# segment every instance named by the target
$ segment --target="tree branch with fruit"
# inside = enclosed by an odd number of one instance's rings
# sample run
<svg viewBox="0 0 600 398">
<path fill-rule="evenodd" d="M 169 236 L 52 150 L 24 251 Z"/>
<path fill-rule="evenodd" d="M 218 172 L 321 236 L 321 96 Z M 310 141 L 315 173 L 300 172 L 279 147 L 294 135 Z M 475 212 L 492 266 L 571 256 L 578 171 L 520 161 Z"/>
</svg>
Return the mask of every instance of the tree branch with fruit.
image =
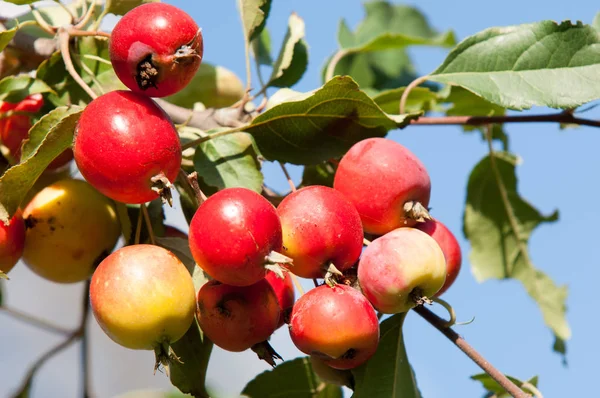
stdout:
<svg viewBox="0 0 600 398">
<path fill-rule="evenodd" d="M 38 276 L 56 283 L 86 283 L 82 325 L 33 365 L 18 393 L 28 392 L 37 370 L 55 354 L 83 337 L 82 366 L 87 370 L 87 310 L 113 342 L 129 349 L 154 351 L 154 371 L 161 369 L 180 391 L 198 397 L 212 396 L 206 385 L 206 373 L 213 345 L 232 352 L 251 350 L 274 368 L 251 380 L 242 393 L 249 397 L 281 396 L 296 390 L 316 397 L 324 391 L 341 396 L 341 386 L 351 389 L 355 398 L 381 396 L 420 398 L 402 335 L 406 314 L 412 310 L 424 318 L 480 366 L 498 389 L 518 398 L 539 394 L 537 380 L 523 381 L 504 375 L 453 330 L 454 309 L 439 297 L 453 286 L 464 260 L 459 242 L 430 207 L 432 181 L 424 163 L 404 145 L 385 137 L 389 131 L 423 125 L 455 125 L 480 131 L 487 144 L 487 153 L 469 177 L 463 230 L 472 247 L 471 266 L 476 269 L 489 260 L 502 278 L 518 278 L 539 307 L 555 338 L 555 350 L 564 355 L 571 332 L 566 319 L 566 292 L 532 264 L 528 249 L 529 235 L 539 224 L 557 220 L 557 214 L 543 216 L 517 193 L 515 170 L 518 158 L 510 152 L 505 124 L 550 122 L 565 125 L 600 127 L 600 121 L 580 117 L 581 106 L 600 98 L 600 35 L 589 25 L 545 21 L 479 32 L 457 44 L 452 32 L 437 33 L 415 8 L 377 1 L 368 7 L 364 23 L 382 27 L 378 30 L 340 28 L 340 47 L 326 64 L 323 85 L 306 94 L 290 90 L 303 76 L 308 62 L 304 20 L 292 13 L 285 39 L 276 60 L 272 60 L 266 23 L 272 3 L 268 0 L 239 0 L 246 55 L 246 84 L 226 69 L 205 63 L 203 31 L 185 11 L 165 3 L 109 1 L 103 5 L 83 1 L 37 8 L 15 20 L 3 19 L 0 34 L 0 146 L 0 276 L 7 279 L 19 259 Z M 418 79 L 403 68 L 379 84 L 374 77 L 382 52 L 406 60 L 409 45 L 451 48 L 446 60 L 432 73 Z M 274 332 L 285 325 L 302 358 L 286 362 L 269 341 Z M 283 195 L 270 189 L 261 170 L 264 161 L 279 162 L 291 190 Z M 190 228 L 185 233 L 165 225 L 163 206 L 171 205 L 178 200 Z M 51 332 L 65 332 L 61 327 L 0 305 L 1 310 Z M 581 56 L 551 62 L 537 49 L 540 43 L 550 53 L 568 50 Z M 296 188 L 285 164 L 304 166 L 302 183 Z M 98 30 L 108 13 L 121 16 L 111 33 Z M 446 322 L 426 308 L 437 301 L 452 313 Z M 543 105 L 559 110 L 548 114 L 508 114 Z M 262 87 L 251 91 L 252 56 Z M 83 396 L 93 395 L 86 370 Z M 305 293 L 300 280 L 314 281 L 315 287 Z M 403 29 L 407 17 L 423 29 Z M 258 69 L 269 65 L 272 75 L 265 80 Z M 278 377 L 290 385 L 271 389 Z M 500 53 L 503 62 L 474 62 L 495 59 Z M 502 144 L 503 151 L 494 150 L 494 140 Z M 389 90 L 392 80 L 405 83 Z"/>
</svg>

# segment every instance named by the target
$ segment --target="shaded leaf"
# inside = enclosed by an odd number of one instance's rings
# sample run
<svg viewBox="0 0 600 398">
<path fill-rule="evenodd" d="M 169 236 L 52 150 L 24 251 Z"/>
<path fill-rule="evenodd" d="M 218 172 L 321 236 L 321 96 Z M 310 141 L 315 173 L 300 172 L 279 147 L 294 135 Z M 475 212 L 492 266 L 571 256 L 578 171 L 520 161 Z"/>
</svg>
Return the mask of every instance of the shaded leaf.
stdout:
<svg viewBox="0 0 600 398">
<path fill-rule="evenodd" d="M 10 168 L 0 178 L 0 220 L 5 221 L 11 218 L 26 195 L 37 179 L 47 167 L 50 163 L 55 158 L 72 144 L 74 130 L 80 115 L 83 110 L 79 108 L 79 111 L 68 115 L 64 118 L 52 126 L 34 154 L 25 161 Z M 57 108 L 49 113 L 58 112 L 63 112 L 64 108 Z"/>
<path fill-rule="evenodd" d="M 158 2 L 161 0 L 106 0 L 105 7 L 108 13 L 111 13 L 117 15 L 123 15 L 132 9 L 140 5 L 148 3 Z"/>
<path fill-rule="evenodd" d="M 2 279 L 7 279 L 7 275 L 1 271 L 0 270 L 0 308 L 3 304 L 4 292 L 4 284 L 5 283 L 1 282 Z"/>
<path fill-rule="evenodd" d="M 273 71 L 268 85 L 276 87 L 290 87 L 300 80 L 308 65 L 308 48 L 304 39 L 305 35 L 305 25 L 303 19 L 294 13 L 289 17 L 288 30 L 284 39 L 278 58 L 273 66 Z"/>
<path fill-rule="evenodd" d="M 191 82 L 180 91 L 164 99 L 176 105 L 192 109 L 196 103 L 201 102 L 206 108 L 220 108 L 227 107 L 232 105 L 243 97 L 245 90 L 243 83 L 237 75 L 231 71 L 221 66 L 216 66 L 203 62 Z"/>
<path fill-rule="evenodd" d="M 308 357 L 301 357 L 278 365 L 275 369 L 263 372 L 254 379 L 248 383 L 242 392 L 243 396 L 251 398 L 275 397 L 288 398 L 343 398 L 342 389 L 338 386 L 327 384 L 320 380 L 312 369 L 312 366 Z"/>
<path fill-rule="evenodd" d="M 441 66 L 430 75 L 430 80 L 461 86 L 502 107 L 521 110 L 537 106 L 546 106 L 554 108 L 574 108 L 590 101 L 600 98 L 600 33 L 588 25 L 566 21 L 559 24 L 552 21 L 543 21 L 538 23 L 487 29 L 464 40 L 451 52 Z"/>
<path fill-rule="evenodd" d="M 266 24 L 266 21 L 270 11 L 271 5 L 271 0 L 238 0 L 238 5 L 242 20 L 242 24 L 244 29 L 244 33 L 248 43 L 250 43 L 255 37 L 259 35 Z"/>
<path fill-rule="evenodd" d="M 359 90 L 357 84 L 349 77 L 336 77 L 317 90 L 297 97 L 273 107 L 257 117 L 245 130 L 253 136 L 262 155 L 267 159 L 299 164 L 313 164 L 340 156 L 346 152 L 353 144 L 365 138 L 385 136 L 388 130 L 404 127 L 417 115 L 412 114 L 402 115 L 387 115 L 364 93 Z"/>
<path fill-rule="evenodd" d="M 545 274 L 533 266 L 528 251 L 528 241 L 534 229 L 543 223 L 556 221 L 558 217 L 557 211 L 547 216 L 543 215 L 517 193 L 517 180 L 515 168 L 518 162 L 517 156 L 504 152 L 497 152 L 494 157 L 501 180 L 507 192 L 511 212 L 514 216 L 519 231 L 513 230 L 498 185 L 490 157 L 487 156 L 477 164 L 471 173 L 467 188 L 467 201 L 464 216 L 464 234 L 471 242 L 470 262 L 474 276 L 480 282 L 493 278 L 498 279 L 514 278 L 521 281 L 529 295 L 536 301 L 540 308 L 545 322 L 550 328 L 558 339 L 565 340 L 570 337 L 571 332 L 565 316 L 567 291 L 566 287 L 557 285 Z"/>
<path fill-rule="evenodd" d="M 22 147 L 21 162 L 23 162 L 28 159 L 36 153 L 40 145 L 44 140 L 51 129 L 54 126 L 67 116 L 81 111 L 80 107 L 60 107 L 45 115 L 29 129 L 28 137 L 24 142 Z"/>
<path fill-rule="evenodd" d="M 127 244 L 133 241 L 134 237 L 134 232 L 131 220 L 127 211 L 128 207 L 127 205 L 119 202 L 115 202 L 115 207 L 117 211 L 117 215 L 121 226 L 121 232 L 124 239 Z"/>
<path fill-rule="evenodd" d="M 0 51 L 4 50 L 4 48 L 8 45 L 15 35 L 18 29 L 19 28 L 15 27 L 10 29 L 0 31 Z"/>
<path fill-rule="evenodd" d="M 259 65 L 269 65 L 269 66 L 273 64 L 273 60 L 271 56 L 271 39 L 268 28 L 264 28 L 260 34 L 252 41 L 252 50 L 254 55 L 257 60 Z"/>
<path fill-rule="evenodd" d="M 407 313 L 395 315 L 385 320 L 380 326 L 380 343 L 374 356 L 364 364 L 356 368 L 352 372 L 355 378 L 355 388 L 353 398 L 422 398 L 417 386 L 413 370 L 408 360 L 403 337 L 402 328 Z"/>
<path fill-rule="evenodd" d="M 316 165 L 309 165 L 304 167 L 302 178 L 301 186 L 316 185 L 320 185 L 324 186 L 333 187 L 334 178 L 335 174 L 335 169 L 334 165 L 328 162 L 324 162 Z"/>
<path fill-rule="evenodd" d="M 486 373 L 482 373 L 475 375 L 471 376 L 471 379 L 481 382 L 483 386 L 489 394 L 494 394 L 494 398 L 509 398 L 512 396 L 506 392 L 493 378 Z M 537 388 L 538 382 L 538 377 L 536 376 L 525 382 L 510 376 L 505 376 L 511 381 L 518 386 L 523 386 L 524 383 L 527 383 Z"/>
<path fill-rule="evenodd" d="M 416 87 L 411 90 L 406 103 L 406 111 L 413 113 L 422 111 L 425 112 L 431 110 L 436 106 L 438 99 L 438 94 L 427 88 L 421 87 Z M 391 114 L 399 113 L 399 107 L 400 99 L 405 90 L 405 86 L 397 89 L 387 90 L 379 93 L 372 97 L 373 101 L 385 112 Z"/>
<path fill-rule="evenodd" d="M 26 97 L 32 94 L 52 92 L 52 89 L 47 84 L 40 80 L 31 77 L 27 75 L 19 75 L 17 76 L 8 76 L 0 80 L 0 101 L 5 101 L 15 103 L 22 101 Z"/>
<path fill-rule="evenodd" d="M 260 193 L 262 189 L 263 175 L 260 170 L 260 164 L 253 146 L 252 137 L 246 133 L 234 133 L 203 142 L 196 151 L 194 158 L 194 167 L 205 183 L 220 189 L 236 187 L 244 187 Z M 215 129 L 212 133 L 219 131 Z"/>
</svg>

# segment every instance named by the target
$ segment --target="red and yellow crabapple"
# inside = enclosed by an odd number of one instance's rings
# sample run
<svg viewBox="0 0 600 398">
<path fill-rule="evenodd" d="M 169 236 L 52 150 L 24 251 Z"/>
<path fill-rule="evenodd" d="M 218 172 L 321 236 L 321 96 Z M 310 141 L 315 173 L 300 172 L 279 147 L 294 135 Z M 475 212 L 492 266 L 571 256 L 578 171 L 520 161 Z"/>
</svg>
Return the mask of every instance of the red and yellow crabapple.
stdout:
<svg viewBox="0 0 600 398">
<path fill-rule="evenodd" d="M 16 264 L 21 257 L 24 249 L 26 232 L 21 210 L 19 209 L 8 222 L 8 225 L 1 221 L 0 222 L 0 271 L 7 274 Z"/>
<path fill-rule="evenodd" d="M 295 292 L 291 275 L 286 272 L 284 278 L 280 278 L 278 275 L 271 271 L 269 271 L 265 278 L 270 284 L 274 291 L 281 309 L 280 319 L 277 326 L 277 329 L 281 327 L 285 322 L 285 314 L 292 309 L 295 299 Z"/>
</svg>

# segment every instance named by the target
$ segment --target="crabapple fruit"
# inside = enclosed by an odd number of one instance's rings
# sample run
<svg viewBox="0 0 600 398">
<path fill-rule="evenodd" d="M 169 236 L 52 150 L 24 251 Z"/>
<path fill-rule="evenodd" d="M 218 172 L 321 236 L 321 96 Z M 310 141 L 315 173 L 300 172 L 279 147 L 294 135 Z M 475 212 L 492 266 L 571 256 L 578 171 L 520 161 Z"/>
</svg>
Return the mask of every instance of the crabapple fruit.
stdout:
<svg viewBox="0 0 600 398">
<path fill-rule="evenodd" d="M 25 114 L 16 114 L 0 119 L 0 141 L 7 149 L 10 155 L 15 163 L 20 161 L 23 141 L 28 138 L 29 131 L 32 126 L 31 117 Z M 44 104 L 43 98 L 41 94 L 33 94 L 28 96 L 23 100 L 17 103 L 2 102 L 0 106 L 0 113 L 5 113 L 10 111 L 33 114 L 39 112 Z M 73 158 L 73 151 L 69 148 L 57 156 L 47 167 L 48 170 L 55 170 L 69 163 Z"/>
<path fill-rule="evenodd" d="M 269 271 L 265 278 L 269 283 L 273 289 L 277 298 L 281 311 L 279 322 L 277 326 L 277 329 L 281 327 L 285 322 L 286 312 L 291 311 L 295 300 L 295 292 L 291 275 L 286 272 L 283 279 L 273 272 Z"/>
<path fill-rule="evenodd" d="M 16 264 L 21 257 L 24 249 L 26 232 L 21 210 L 18 210 L 9 221 L 7 225 L 0 220 L 0 271 L 7 274 Z"/>
<path fill-rule="evenodd" d="M 308 278 L 322 278 L 327 270 L 329 264 L 333 263 L 339 271 L 343 271 L 355 264 L 359 257 L 363 246 L 363 234 L 360 216 L 353 205 L 339 191 L 323 186 L 308 186 L 290 194 L 280 203 L 277 209 L 281 222 L 283 235 L 283 253 L 293 259 L 293 265 L 289 268 L 291 272 L 301 277 Z"/>
<path fill-rule="evenodd" d="M 211 280 L 201 287 L 197 297 L 197 320 L 202 330 L 214 344 L 228 351 L 241 352 L 259 343 L 266 341 L 276 329 L 280 316 L 280 307 L 271 285 L 263 279 L 253 285 L 240 287 L 223 284 L 215 280 Z"/>
<path fill-rule="evenodd" d="M 181 146 L 178 134 L 171 120 L 155 102 L 146 96 L 128 91 L 114 91 L 103 95 L 94 100 L 84 109 L 78 122 L 75 134 L 73 150 L 78 168 L 86 180 L 103 194 L 116 201 L 132 204 L 144 203 L 162 196 L 170 201 L 170 186 L 177 176 L 181 165 Z"/>
<path fill-rule="evenodd" d="M 176 93 L 185 87 L 191 80 L 200 66 L 203 54 L 203 38 L 201 30 L 189 15 L 177 7 L 162 3 L 147 3 L 134 8 L 123 16 L 114 27 L 109 42 L 109 54 L 112 65 L 118 77 L 130 90 L 153 97 L 163 97 Z"/>
<path fill-rule="evenodd" d="M 427 209 L 429 203 L 431 187 L 430 178 L 424 166 L 416 156 L 401 144 L 385 138 L 369 138 L 356 143 L 340 161 L 334 179 L 334 187 L 348 198 L 354 205 L 360 214 L 365 232 L 376 235 L 382 235 L 400 227 L 411 226 L 430 218 Z"/>
<path fill-rule="evenodd" d="M 159 246 L 140 244 L 120 248 L 102 261 L 92 276 L 90 287 L 90 301 L 94 316 L 102 329 L 116 343 L 129 349 L 155 350 L 158 357 L 168 353 L 167 345 L 180 339 L 187 331 L 193 322 L 196 305 L 194 287 L 191 275 L 185 266 L 173 253 Z"/>
<path fill-rule="evenodd" d="M 424 223 L 420 223 L 414 228 L 421 230 L 431 236 L 438 244 L 444 254 L 447 269 L 445 282 L 443 286 L 434 296 L 439 296 L 443 293 L 453 284 L 457 277 L 461 268 L 462 259 L 461 248 L 455 236 L 444 224 L 439 221 L 434 219 Z"/>
<path fill-rule="evenodd" d="M 432 237 L 417 229 L 408 227 L 394 230 L 373 241 L 363 252 L 358 267 L 358 279 L 363 293 L 378 311 L 389 314 L 406 312 L 429 297 L 433 297 L 441 288 L 444 284 L 446 276 L 446 265 L 444 255 L 440 247 Z"/>
<path fill-rule="evenodd" d="M 55 183 L 41 190 L 25 208 L 23 212 L 26 228 L 26 235 L 23 259 L 26 265 L 37 274 L 49 280 L 60 283 L 72 283 L 86 280 L 92 273 L 94 268 L 102 258 L 110 253 L 119 238 L 121 230 L 114 203 L 94 189 L 91 185 L 81 180 L 67 179 Z"/>
<path fill-rule="evenodd" d="M 377 316 L 371 304 L 358 290 L 346 285 L 340 284 L 331 287 L 323 284 L 311 290 L 299 298 L 293 307 L 290 324 L 290 335 L 293 342 L 299 350 L 309 355 L 316 356 L 321 359 L 329 366 L 336 369 L 350 369 L 360 365 L 370 358 L 376 351 L 379 341 L 379 325 Z"/>
<path fill-rule="evenodd" d="M 280 267 L 276 263 L 290 261 L 284 256 L 278 254 L 282 247 L 281 223 L 273 205 L 256 192 L 245 188 L 229 188 L 218 192 L 207 199 L 197 210 L 190 224 L 189 239 L 190 250 L 197 264 L 213 278 L 225 284 L 236 286 L 249 286 L 266 277 L 267 269 Z"/>
</svg>

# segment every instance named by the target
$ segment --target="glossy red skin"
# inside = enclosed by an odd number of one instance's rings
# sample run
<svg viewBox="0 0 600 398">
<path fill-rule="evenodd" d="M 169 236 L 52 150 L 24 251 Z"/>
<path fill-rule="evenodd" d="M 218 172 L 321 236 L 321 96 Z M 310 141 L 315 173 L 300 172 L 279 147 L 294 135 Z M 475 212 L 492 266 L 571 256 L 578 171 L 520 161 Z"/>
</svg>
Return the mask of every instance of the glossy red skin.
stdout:
<svg viewBox="0 0 600 398">
<path fill-rule="evenodd" d="M 285 273 L 285 277 L 283 279 L 279 277 L 273 272 L 269 271 L 265 278 L 269 283 L 275 292 L 281 311 L 279 322 L 276 329 L 279 329 L 285 322 L 285 312 L 292 309 L 295 299 L 295 292 L 291 275 L 289 273 Z"/>
<path fill-rule="evenodd" d="M 266 277 L 265 258 L 272 251 L 281 251 L 282 245 L 281 225 L 275 209 L 271 203 L 257 193 L 245 188 L 229 188 L 218 192 L 207 199 L 197 210 L 190 224 L 189 239 L 190 250 L 197 264 L 213 278 L 223 283 L 235 286 L 249 286 Z"/>
<path fill-rule="evenodd" d="M 199 68 L 203 54 L 203 38 L 198 26 L 188 14 L 176 7 L 162 3 L 147 3 L 134 8 L 121 18 L 112 31 L 109 46 L 110 57 L 112 65 L 118 77 L 130 90 L 154 97 L 164 97 L 178 92 L 188 84 Z M 159 79 L 155 86 L 144 89 L 140 88 L 135 78 L 138 64 L 152 54 L 152 64 L 159 69 Z M 175 57 L 177 50 L 193 42 L 191 48 L 196 52 L 197 56 L 182 58 Z"/>
<path fill-rule="evenodd" d="M 297 348 L 306 354 L 318 356 L 329 366 L 336 369 L 351 369 L 365 362 L 375 353 L 379 342 L 379 323 L 375 311 L 369 302 L 358 290 L 346 285 L 339 284 L 332 288 L 326 285 L 322 285 L 311 290 L 299 298 L 295 304 L 292 312 L 290 324 L 290 335 Z M 353 350 L 349 358 L 344 358 L 349 350 Z"/>
<path fill-rule="evenodd" d="M 365 232 L 377 235 L 382 235 L 397 228 L 407 226 L 412 226 L 417 222 L 404 217 L 403 207 L 406 202 L 413 201 L 420 202 L 426 209 L 429 203 L 431 187 L 430 177 L 421 161 L 405 147 L 391 140 L 383 138 L 370 138 L 359 142 L 353 146 L 341 160 L 334 178 L 334 188 L 344 194 L 354 205 L 360 214 Z"/>
<path fill-rule="evenodd" d="M 26 232 L 21 210 L 18 210 L 6 226 L 1 220 L 0 223 L 0 271 L 7 273 L 14 267 L 21 257 L 24 249 Z"/>
<path fill-rule="evenodd" d="M 462 255 L 460 246 L 455 236 L 444 224 L 437 220 L 429 220 L 424 223 L 420 223 L 415 227 L 431 236 L 438 244 L 444 254 L 447 269 L 446 280 L 443 286 L 435 296 L 439 296 L 445 292 L 455 281 L 460 271 L 462 262 Z"/>
<path fill-rule="evenodd" d="M 28 132 L 32 125 L 31 117 L 27 115 L 13 115 L 9 117 L 0 119 L 0 142 L 7 147 L 11 155 L 15 162 L 19 162 L 21 155 L 21 148 L 24 140 L 28 138 Z M 0 107 L 0 114 L 10 111 L 21 112 L 27 112 L 33 114 L 39 112 L 44 104 L 43 98 L 41 94 L 33 94 L 18 103 L 1 102 Z M 51 162 L 47 168 L 49 170 L 54 170 L 63 166 L 73 159 L 73 154 L 71 149 L 67 149 Z"/>
<path fill-rule="evenodd" d="M 213 343 L 226 350 L 236 352 L 241 352 L 257 344 L 267 340 L 276 329 L 280 316 L 280 308 L 271 285 L 264 278 L 255 284 L 249 286 L 241 287 L 226 285 L 214 280 L 208 282 L 198 291 L 196 317 L 201 328 Z"/>
<path fill-rule="evenodd" d="M 114 91 L 103 95 L 94 100 L 84 109 L 77 126 L 73 149 L 77 166 L 87 181 L 107 197 L 120 202 L 132 204 L 141 204 L 155 199 L 160 196 L 151 189 L 153 184 L 151 178 L 163 172 L 171 183 L 177 178 L 181 163 L 181 147 L 177 131 L 170 119 L 156 103 L 146 96 L 128 91 Z"/>
<path fill-rule="evenodd" d="M 290 271 L 299 276 L 306 278 L 322 278 L 329 263 L 333 263 L 341 272 L 349 268 L 359 259 L 363 244 L 363 234 L 360 216 L 353 205 L 340 192 L 325 186 L 308 186 L 288 195 L 279 205 L 277 209 L 282 225 L 283 237 L 283 253 L 293 259 L 293 264 L 289 267 Z"/>
</svg>

